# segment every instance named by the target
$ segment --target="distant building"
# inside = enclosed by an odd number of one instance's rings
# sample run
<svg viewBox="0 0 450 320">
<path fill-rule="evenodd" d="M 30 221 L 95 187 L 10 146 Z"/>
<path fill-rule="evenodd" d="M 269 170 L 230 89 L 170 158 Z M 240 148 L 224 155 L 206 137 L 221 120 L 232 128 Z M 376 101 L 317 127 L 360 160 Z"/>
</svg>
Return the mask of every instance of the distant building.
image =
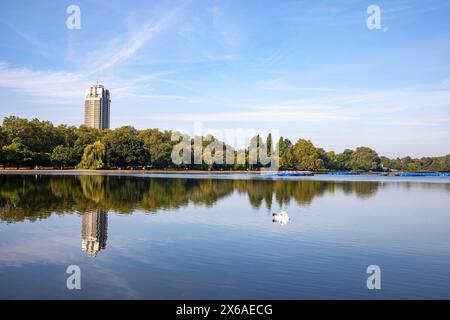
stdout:
<svg viewBox="0 0 450 320">
<path fill-rule="evenodd" d="M 87 212 L 82 215 L 82 251 L 86 251 L 90 257 L 95 257 L 98 251 L 105 249 L 106 245 L 107 237 L 108 219 L 107 212 L 99 209 L 95 211 L 91 211 Z"/>
<path fill-rule="evenodd" d="M 84 124 L 89 127 L 96 128 L 101 130 L 110 128 L 110 95 L 109 90 L 105 89 L 103 85 L 97 84 L 93 85 L 86 89 L 85 94 L 85 113 L 84 117 L 85 119 Z"/>
</svg>

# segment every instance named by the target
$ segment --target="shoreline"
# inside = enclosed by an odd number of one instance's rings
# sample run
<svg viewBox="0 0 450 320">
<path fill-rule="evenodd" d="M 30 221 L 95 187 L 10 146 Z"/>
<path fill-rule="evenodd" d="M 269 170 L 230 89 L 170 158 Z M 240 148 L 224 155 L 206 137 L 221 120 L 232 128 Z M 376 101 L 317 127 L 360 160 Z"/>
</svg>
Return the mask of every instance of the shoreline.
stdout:
<svg viewBox="0 0 450 320">
<path fill-rule="evenodd" d="M 133 174 L 153 174 L 157 175 L 164 174 L 172 175 L 179 174 L 204 175 L 233 175 L 237 174 L 246 175 L 250 174 L 255 175 L 262 174 L 277 174 L 284 173 L 304 175 L 332 175 L 339 176 L 360 175 L 393 176 L 407 174 L 434 174 L 434 172 L 410 172 L 406 171 L 384 172 L 372 172 L 332 171 L 321 171 L 317 172 L 311 171 L 297 171 L 281 170 L 277 171 L 271 170 L 264 170 L 260 171 L 256 170 L 165 170 L 159 169 L 151 170 L 146 170 L 138 169 L 134 170 L 128 169 L 126 170 L 110 169 L 95 170 L 85 169 L 18 169 L 6 168 L 8 169 L 0 169 L 0 174 L 62 174 L 66 173 L 79 174 L 122 174 L 126 175 Z M 449 173 L 441 172 L 438 174 L 449 175 Z"/>
<path fill-rule="evenodd" d="M 264 174 L 269 173 L 284 172 L 282 171 L 277 171 L 269 170 L 265 171 L 247 170 L 201 170 L 135 170 L 115 170 L 107 169 L 99 170 L 77 169 L 0 169 L 0 173 L 45 173 L 106 173 L 139 174 L 202 174 L 206 175 L 211 174 L 222 174 L 226 175 L 231 174 Z M 289 172 L 296 173 L 313 174 L 311 173 L 317 174 L 317 172 L 307 171 L 290 171 Z"/>
</svg>

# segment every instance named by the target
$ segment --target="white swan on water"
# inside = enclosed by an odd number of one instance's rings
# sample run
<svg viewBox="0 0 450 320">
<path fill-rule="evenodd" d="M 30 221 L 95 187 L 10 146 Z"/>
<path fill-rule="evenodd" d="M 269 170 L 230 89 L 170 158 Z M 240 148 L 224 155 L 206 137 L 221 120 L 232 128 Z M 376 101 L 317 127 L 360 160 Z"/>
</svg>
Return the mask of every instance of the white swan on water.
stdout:
<svg viewBox="0 0 450 320">
<path fill-rule="evenodd" d="M 284 211 L 280 211 L 280 212 L 272 214 L 273 220 L 271 221 L 276 222 L 277 222 L 284 225 L 288 223 L 290 219 L 289 218 L 288 214 Z"/>
</svg>

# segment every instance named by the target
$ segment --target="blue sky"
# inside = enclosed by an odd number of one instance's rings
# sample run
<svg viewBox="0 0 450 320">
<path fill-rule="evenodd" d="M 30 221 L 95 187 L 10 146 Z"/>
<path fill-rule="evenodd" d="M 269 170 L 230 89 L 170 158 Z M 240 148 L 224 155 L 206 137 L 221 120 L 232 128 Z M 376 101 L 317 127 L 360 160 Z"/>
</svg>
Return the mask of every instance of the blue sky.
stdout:
<svg viewBox="0 0 450 320">
<path fill-rule="evenodd" d="M 137 128 L 155 128 L 193 131 L 194 122 L 201 121 L 203 128 L 231 129 L 236 128 L 277 129 L 282 135 L 294 140 L 301 137 L 311 139 L 315 145 L 335 151 L 367 145 L 388 156 L 411 156 L 442 155 L 450 152 L 450 1 L 425 0 L 401 1 L 288 1 L 229 1 L 129 1 L 107 0 L 85 1 L 1 0 L 0 8 L 0 117 L 11 115 L 49 120 L 56 124 L 64 123 L 78 125 L 83 123 L 83 96 L 85 87 L 98 81 L 111 90 L 112 101 L 111 126 L 133 125 Z M 81 30 L 70 30 L 66 28 L 67 8 L 72 3 L 81 8 Z M 381 8 L 381 30 L 368 30 L 366 8 L 373 3 Z"/>
</svg>

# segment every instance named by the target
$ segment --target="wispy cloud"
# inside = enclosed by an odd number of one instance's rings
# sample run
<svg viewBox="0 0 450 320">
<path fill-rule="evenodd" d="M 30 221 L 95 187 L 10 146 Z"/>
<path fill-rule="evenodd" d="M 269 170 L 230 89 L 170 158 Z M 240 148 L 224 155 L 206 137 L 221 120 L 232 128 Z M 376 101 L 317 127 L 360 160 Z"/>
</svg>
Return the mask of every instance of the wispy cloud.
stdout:
<svg viewBox="0 0 450 320">
<path fill-rule="evenodd" d="M 108 87 L 114 90 L 115 98 L 128 97 L 132 96 L 153 99 L 179 99 L 176 95 L 151 94 L 151 84 L 171 72 L 160 72 L 145 76 L 139 75 L 130 76 L 106 75 L 104 72 L 133 57 L 135 53 L 150 41 L 173 25 L 177 15 L 184 6 L 184 2 L 155 18 L 151 16 L 133 32 L 113 38 L 107 46 L 87 54 L 88 58 L 82 66 L 72 71 L 46 70 L 39 70 L 23 67 L 12 67 L 5 62 L 0 62 L 0 87 L 12 89 L 18 93 L 31 97 L 33 101 L 48 104 L 78 105 L 82 99 L 83 90 L 94 81 L 94 77 L 101 77 L 103 82 L 108 82 Z M 30 45 L 38 47 L 40 43 L 37 39 L 22 32 L 13 25 L 3 22 Z M 70 57 L 73 53 L 73 48 L 69 48 Z"/>
<path fill-rule="evenodd" d="M 146 64 L 153 65 L 162 65 L 169 64 L 167 65 L 175 64 L 173 65 L 201 64 L 205 63 L 214 62 L 233 61 L 238 59 L 238 56 L 234 54 L 205 54 L 201 54 L 201 55 L 194 58 L 181 58 L 177 59 L 155 60 L 151 60 Z"/>
<path fill-rule="evenodd" d="M 298 84 L 288 83 L 281 78 L 276 78 L 268 80 L 259 82 L 257 86 L 261 89 L 265 90 L 274 91 L 284 91 L 297 92 L 304 91 L 311 92 L 315 91 L 328 92 L 349 91 L 347 90 L 343 88 L 339 88 L 335 86 L 320 86 L 302 85 Z"/>
<path fill-rule="evenodd" d="M 306 105 L 270 105 L 266 106 L 263 106 L 256 109 L 263 110 L 281 110 L 279 111 L 286 110 L 330 110 L 337 109 L 341 108 L 337 106 L 333 106 L 313 105 L 310 106 Z"/>
<path fill-rule="evenodd" d="M 92 73 L 96 73 L 101 72 L 129 59 L 140 49 L 150 41 L 167 29 L 171 27 L 176 19 L 177 15 L 184 6 L 184 4 L 182 4 L 165 13 L 156 20 L 150 19 L 141 25 L 136 31 L 129 35 L 119 37 L 111 40 L 106 50 L 103 48 L 99 51 L 92 52 L 88 55 L 92 57 L 89 61 L 89 68 L 92 69 Z M 117 50 L 116 48 L 119 43 L 119 47 Z"/>
<path fill-rule="evenodd" d="M 46 71 L 36 70 L 25 68 L 15 68 L 10 66 L 4 62 L 0 62 L 0 87 L 8 88 L 13 90 L 19 94 L 23 94 L 30 97 L 32 101 L 43 104 L 80 105 L 83 99 L 84 88 L 92 84 L 92 78 L 88 74 L 84 74 L 80 72 Z M 167 95 L 152 93 L 151 85 L 157 81 L 164 81 L 160 77 L 171 73 L 169 72 L 162 72 L 158 73 L 126 79 L 116 76 L 111 76 L 102 78 L 108 83 L 108 87 L 112 90 L 114 99 L 123 99 L 129 97 L 139 97 L 149 99 L 182 99 L 185 97 L 174 95 Z"/>
<path fill-rule="evenodd" d="M 235 50 L 240 43 L 243 37 L 244 30 L 244 26 L 238 24 L 237 26 L 238 20 L 230 20 L 226 14 L 225 9 L 217 5 L 210 8 L 209 11 L 211 14 L 212 27 L 215 32 L 217 36 L 217 39 L 223 47 L 227 50 Z"/>
<path fill-rule="evenodd" d="M 35 97 L 52 98 L 58 98 L 59 103 L 64 103 L 64 101 L 70 101 L 74 98 L 80 99 L 80 93 L 89 82 L 81 74 L 76 73 L 53 71 L 38 71 L 25 68 L 14 68 L 3 62 L 0 62 L 0 87 L 10 88 L 20 93 Z"/>
<path fill-rule="evenodd" d="M 366 113 L 383 112 L 390 113 L 416 109 L 427 109 L 443 107 L 448 107 L 450 103 L 450 91 L 446 82 L 441 83 L 425 84 L 416 87 L 389 89 L 391 90 L 359 90 L 342 87 L 324 86 L 316 86 L 312 85 L 304 86 L 295 82 L 289 83 L 277 78 L 277 79 L 261 82 L 257 85 L 259 89 L 277 92 L 284 92 L 302 98 L 287 100 L 279 105 L 294 105 L 299 107 L 310 106 L 333 106 L 359 113 Z"/>
<path fill-rule="evenodd" d="M 19 29 L 16 25 L 0 19 L 0 23 L 6 26 L 17 35 L 28 45 L 36 49 L 36 50 L 39 54 L 43 56 L 47 56 L 47 52 L 44 50 L 43 45 L 39 40 L 38 38 L 23 31 Z"/>
</svg>

